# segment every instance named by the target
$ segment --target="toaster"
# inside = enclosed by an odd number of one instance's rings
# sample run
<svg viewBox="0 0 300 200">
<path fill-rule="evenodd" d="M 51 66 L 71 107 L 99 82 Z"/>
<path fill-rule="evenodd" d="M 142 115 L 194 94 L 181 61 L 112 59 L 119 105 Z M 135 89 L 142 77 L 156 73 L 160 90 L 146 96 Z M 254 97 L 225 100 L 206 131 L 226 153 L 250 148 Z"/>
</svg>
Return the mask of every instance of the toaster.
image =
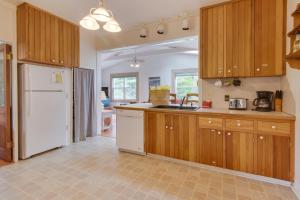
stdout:
<svg viewBox="0 0 300 200">
<path fill-rule="evenodd" d="M 242 98 L 231 98 L 229 101 L 229 109 L 232 110 L 247 110 L 248 108 L 248 99 Z"/>
</svg>

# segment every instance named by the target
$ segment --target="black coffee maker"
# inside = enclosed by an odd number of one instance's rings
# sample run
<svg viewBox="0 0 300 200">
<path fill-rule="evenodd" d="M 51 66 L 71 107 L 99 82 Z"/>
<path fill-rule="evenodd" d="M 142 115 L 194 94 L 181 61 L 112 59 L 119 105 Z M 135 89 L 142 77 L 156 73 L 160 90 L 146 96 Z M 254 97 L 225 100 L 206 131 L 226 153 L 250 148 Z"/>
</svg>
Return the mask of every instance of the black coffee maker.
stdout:
<svg viewBox="0 0 300 200">
<path fill-rule="evenodd" d="M 257 91 L 257 98 L 253 101 L 253 105 L 256 106 L 255 111 L 264 112 L 270 112 L 274 110 L 273 107 L 274 103 L 274 92 L 268 91 Z"/>
</svg>

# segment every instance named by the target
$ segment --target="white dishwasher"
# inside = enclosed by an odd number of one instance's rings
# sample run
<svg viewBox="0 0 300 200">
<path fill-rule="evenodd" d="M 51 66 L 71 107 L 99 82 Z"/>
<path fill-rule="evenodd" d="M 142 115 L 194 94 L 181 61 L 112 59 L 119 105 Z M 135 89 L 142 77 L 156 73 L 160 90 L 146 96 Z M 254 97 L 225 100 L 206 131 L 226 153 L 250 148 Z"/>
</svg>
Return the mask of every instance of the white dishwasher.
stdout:
<svg viewBox="0 0 300 200">
<path fill-rule="evenodd" d="M 124 151 L 141 154 L 145 155 L 144 146 L 144 112 L 142 111 L 128 110 L 124 110 L 118 109 L 117 112 L 117 128 L 116 137 L 117 145 L 119 148 L 119 150 Z"/>
</svg>

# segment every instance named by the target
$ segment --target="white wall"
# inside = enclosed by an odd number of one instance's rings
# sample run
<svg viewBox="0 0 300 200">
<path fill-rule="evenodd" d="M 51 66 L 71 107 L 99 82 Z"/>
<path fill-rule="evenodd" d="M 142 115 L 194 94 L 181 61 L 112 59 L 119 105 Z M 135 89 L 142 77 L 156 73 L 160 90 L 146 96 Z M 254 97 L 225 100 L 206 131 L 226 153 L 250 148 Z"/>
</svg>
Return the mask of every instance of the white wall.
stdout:
<svg viewBox="0 0 300 200">
<path fill-rule="evenodd" d="M 13 5 L 6 2 L 2 0 L 0 0 L 0 40 L 8 43 L 12 45 L 14 58 L 13 57 L 12 70 L 12 104 L 13 110 L 12 108 L 13 122 L 13 135 L 14 147 L 13 151 L 14 157 L 14 161 L 18 161 L 18 108 L 17 87 L 17 71 L 16 50 L 16 7 Z"/>
<path fill-rule="evenodd" d="M 281 81 L 280 77 L 271 77 L 269 78 L 245 78 L 241 79 L 242 83 L 240 87 L 228 86 L 230 87 L 216 87 L 214 84 L 216 80 L 202 80 L 203 92 L 202 96 L 203 100 L 212 100 L 213 102 L 213 107 L 216 108 L 223 108 L 227 109 L 228 107 L 228 102 L 224 102 L 224 96 L 226 95 L 230 95 L 230 97 L 239 98 L 248 98 L 249 100 L 249 105 L 251 109 L 252 102 L 256 97 L 256 91 L 265 90 L 270 91 L 274 91 L 281 89 Z"/>
<path fill-rule="evenodd" d="M 300 70 L 294 70 L 288 66 L 287 69 L 287 76 L 282 78 L 282 87 L 285 93 L 285 97 L 283 101 L 283 107 L 284 111 L 295 115 L 297 119 L 296 121 L 296 125 L 295 152 L 295 178 L 294 189 L 298 197 L 300 198 L 300 142 L 300 89 L 299 82 L 300 74 Z M 288 10 L 287 15 L 288 15 L 287 22 L 287 31 L 292 30 L 293 26 L 293 19 L 290 14 L 296 9 L 297 5 L 300 1 L 298 0 L 288 0 L 288 7 L 287 5 Z M 290 41 L 287 37 L 287 52 L 289 52 L 290 46 Z"/>
<path fill-rule="evenodd" d="M 130 63 L 126 62 L 119 64 L 116 66 L 110 67 L 102 70 L 102 87 L 110 87 L 110 74 L 117 73 L 135 72 L 139 72 L 139 101 L 141 102 L 148 101 L 149 96 L 148 79 L 150 77 L 161 77 L 161 85 L 168 85 L 172 86 L 171 78 L 172 74 L 172 70 L 179 69 L 189 68 L 193 68 L 198 69 L 198 56 L 193 55 L 177 54 L 169 54 L 165 55 L 153 56 L 142 59 L 145 61 L 140 68 L 136 69 L 129 66 Z"/>
</svg>

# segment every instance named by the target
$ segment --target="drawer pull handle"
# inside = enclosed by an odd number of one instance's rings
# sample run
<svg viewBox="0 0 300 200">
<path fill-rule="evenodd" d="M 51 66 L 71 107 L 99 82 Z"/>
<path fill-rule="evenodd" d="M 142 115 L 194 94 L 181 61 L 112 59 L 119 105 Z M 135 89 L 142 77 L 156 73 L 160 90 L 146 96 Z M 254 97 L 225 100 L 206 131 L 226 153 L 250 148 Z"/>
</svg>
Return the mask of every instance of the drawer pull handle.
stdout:
<svg viewBox="0 0 300 200">
<path fill-rule="evenodd" d="M 272 129 L 276 129 L 277 127 L 273 125 L 272 128 Z"/>
<path fill-rule="evenodd" d="M 262 64 L 261 67 L 268 67 L 268 64 Z"/>
<path fill-rule="evenodd" d="M 265 138 L 262 136 L 260 136 L 259 139 L 262 140 Z"/>
<path fill-rule="evenodd" d="M 212 161 L 212 164 L 216 164 L 216 161 Z"/>
<path fill-rule="evenodd" d="M 217 131 L 212 129 L 211 132 L 213 132 L 213 133 Z"/>
<path fill-rule="evenodd" d="M 231 133 L 227 133 L 228 136 L 231 136 Z"/>
</svg>

